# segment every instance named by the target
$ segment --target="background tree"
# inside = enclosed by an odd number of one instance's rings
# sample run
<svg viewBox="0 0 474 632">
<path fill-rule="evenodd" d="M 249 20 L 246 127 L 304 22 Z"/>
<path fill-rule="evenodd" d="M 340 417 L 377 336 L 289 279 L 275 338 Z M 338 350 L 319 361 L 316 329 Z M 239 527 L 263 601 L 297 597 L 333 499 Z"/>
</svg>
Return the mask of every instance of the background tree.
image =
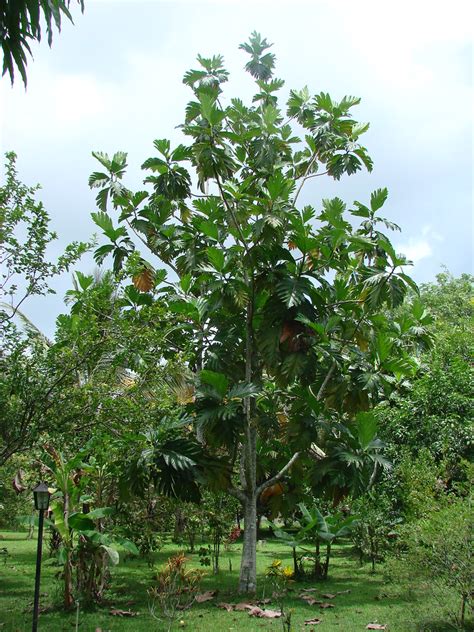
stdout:
<svg viewBox="0 0 474 632">
<path fill-rule="evenodd" d="M 120 281 L 107 274 L 98 279 L 77 272 L 76 288 L 67 293 L 71 312 L 58 317 L 54 340 L 48 340 L 29 322 L 25 333 L 10 323 L 5 327 L 0 358 L 0 465 L 14 454 L 24 452 L 53 436 L 57 441 L 61 435 L 71 450 L 80 449 L 93 433 L 108 432 L 119 436 L 144 427 L 147 416 L 151 418 L 149 393 L 163 383 L 160 359 L 177 355 L 169 333 L 173 328 L 172 321 L 167 329 L 159 325 L 166 317 L 158 301 L 147 307 L 133 286 L 121 288 Z M 163 397 L 161 412 L 167 408 Z"/>
<path fill-rule="evenodd" d="M 436 465 L 445 484 L 450 487 L 464 477 L 462 459 L 472 460 L 474 441 L 472 425 L 473 411 L 472 397 L 473 315 L 473 276 L 465 274 L 456 279 L 446 271 L 438 275 L 436 283 L 425 284 L 420 288 L 422 301 L 433 322 L 431 328 L 434 346 L 420 356 L 421 370 L 409 388 L 401 395 L 394 396 L 389 405 L 381 405 L 377 411 L 382 437 L 386 441 L 390 459 L 396 464 L 409 455 L 411 459 L 417 458 L 423 453 L 427 453 Z"/>
<path fill-rule="evenodd" d="M 245 527 L 239 590 L 253 592 L 256 586 L 256 514 L 258 497 L 287 473 L 316 438 L 320 422 L 334 410 L 348 419 L 385 397 L 418 367 L 410 355 L 415 335 L 404 337 L 385 312 L 402 304 L 406 289 L 415 285 L 403 271 L 406 260 L 396 254 L 383 228 L 399 228 L 377 214 L 388 196 L 385 188 L 373 192 L 368 206 L 358 202 L 348 209 L 341 199 L 324 200 L 319 210 L 311 206 L 299 207 L 298 202 L 303 186 L 311 178 L 327 174 L 336 179 L 373 165 L 359 138 L 369 127 L 352 120 L 351 110 L 360 100 L 349 96 L 336 103 L 324 92 L 312 98 L 307 89 L 289 92 L 286 117 L 279 107 L 276 93 L 285 83 L 273 76 L 275 58 L 267 41 L 255 34 L 241 48 L 251 56 L 245 69 L 254 77 L 258 91 L 249 107 L 237 98 L 225 103 L 222 88 L 228 77 L 222 57 L 198 58 L 200 69 L 187 72 L 183 81 L 193 90 L 194 98 L 188 105 L 182 130 L 192 143 L 172 149 L 168 140 L 155 140 L 158 155 L 143 162 L 153 191 L 132 192 L 121 183 L 127 166 L 125 153 L 94 154 L 105 170 L 91 174 L 90 185 L 100 189 L 96 200 L 100 210 L 92 217 L 110 241 L 95 252 L 98 263 L 111 253 L 117 273 L 131 256 L 140 265 L 134 276 L 143 293 L 154 286 L 171 311 L 183 317 L 183 335 L 193 341 L 194 356 L 188 365 L 195 372 L 196 400 L 189 404 L 198 436 L 209 447 L 226 458 L 235 471 L 235 483 L 226 490 L 243 504 Z M 268 406 L 268 396 L 279 387 L 281 410 L 292 429 L 286 436 L 291 456 L 287 463 L 270 465 L 263 481 L 257 480 L 257 454 L 264 437 L 281 432 L 279 417 Z M 137 239 L 177 276 L 177 281 L 168 280 L 166 270 L 158 270 L 137 251 Z M 192 165 L 200 193 L 193 192 L 193 179 L 185 164 Z M 110 206 L 118 212 L 118 228 L 109 213 Z"/>
<path fill-rule="evenodd" d="M 57 238 L 56 233 L 50 229 L 50 217 L 43 204 L 35 199 L 40 186 L 29 187 L 19 180 L 16 167 L 17 155 L 10 151 L 6 155 L 5 172 L 5 182 L 0 188 L 0 333 L 3 334 L 5 325 L 14 318 L 18 310 L 29 296 L 46 294 L 54 292 L 49 286 L 50 279 L 69 270 L 91 245 L 75 241 L 67 247 L 55 263 L 48 261 L 46 252 L 49 244 Z"/>
<path fill-rule="evenodd" d="M 54 27 L 60 32 L 62 17 L 67 17 L 72 23 L 72 17 L 69 11 L 71 0 L 3 0 L 0 6 L 0 38 L 3 56 L 3 67 L 2 76 L 8 72 L 13 85 L 15 65 L 19 72 L 26 88 L 27 80 L 26 70 L 28 58 L 28 54 L 32 55 L 30 44 L 35 41 L 40 43 L 42 35 L 42 28 L 46 28 L 48 44 L 52 45 Z M 76 0 L 80 7 L 84 12 L 84 0 Z"/>
</svg>

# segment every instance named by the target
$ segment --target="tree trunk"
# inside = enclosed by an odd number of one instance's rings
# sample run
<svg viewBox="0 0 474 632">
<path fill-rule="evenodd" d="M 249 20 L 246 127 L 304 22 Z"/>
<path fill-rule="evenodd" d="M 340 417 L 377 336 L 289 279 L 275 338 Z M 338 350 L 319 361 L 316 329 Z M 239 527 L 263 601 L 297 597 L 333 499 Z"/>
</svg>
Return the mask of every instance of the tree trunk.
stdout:
<svg viewBox="0 0 474 632">
<path fill-rule="evenodd" d="M 175 521 L 173 537 L 173 542 L 179 543 L 183 538 L 184 533 L 186 524 L 186 518 L 184 513 L 179 505 L 175 510 Z"/>
<path fill-rule="evenodd" d="M 314 570 L 314 574 L 318 579 L 321 575 L 321 571 L 320 552 L 320 542 L 318 538 L 316 541 L 315 550 Z"/>
<path fill-rule="evenodd" d="M 257 531 L 257 500 L 255 494 L 247 495 L 244 507 L 244 534 L 240 573 L 239 584 L 239 591 L 243 593 L 255 593 L 256 589 L 256 553 Z"/>
<path fill-rule="evenodd" d="M 465 619 L 466 605 L 468 601 L 469 595 L 463 592 L 461 600 L 460 615 L 460 623 L 463 628 L 464 628 Z"/>
<path fill-rule="evenodd" d="M 74 602 L 73 591 L 72 570 L 71 551 L 68 549 L 66 549 L 66 560 L 64 566 L 64 606 L 65 610 L 69 610 L 72 606 Z"/>
<path fill-rule="evenodd" d="M 70 532 L 68 523 L 70 508 L 70 501 L 68 492 L 63 492 L 63 518 L 65 531 L 68 535 L 68 541 L 64 543 L 66 554 L 66 558 L 64 568 L 64 608 L 67 610 L 71 608 L 74 602 L 73 591 L 72 564 L 72 547 L 73 549 L 72 533 Z"/>
<path fill-rule="evenodd" d="M 245 437 L 241 462 L 241 481 L 244 491 L 242 498 L 244 509 L 244 537 L 239 582 L 239 591 L 243 593 L 256 593 L 256 554 L 257 532 L 257 503 L 258 497 L 256 481 L 256 468 L 257 434 L 254 416 L 255 412 L 255 400 L 248 396 L 244 401 L 245 429 Z M 249 383 L 254 379 L 253 368 L 253 360 L 254 348 L 252 320 L 253 316 L 253 281 L 251 285 L 252 299 L 247 303 L 246 319 L 245 379 Z"/>
<path fill-rule="evenodd" d="M 331 549 L 331 545 L 330 543 L 326 545 L 326 555 L 324 567 L 324 579 L 327 579 L 328 575 L 328 571 L 330 559 Z"/>
<path fill-rule="evenodd" d="M 293 560 L 294 568 L 294 577 L 296 578 L 299 574 L 298 564 L 297 559 L 296 548 L 294 547 L 292 547 Z"/>
</svg>

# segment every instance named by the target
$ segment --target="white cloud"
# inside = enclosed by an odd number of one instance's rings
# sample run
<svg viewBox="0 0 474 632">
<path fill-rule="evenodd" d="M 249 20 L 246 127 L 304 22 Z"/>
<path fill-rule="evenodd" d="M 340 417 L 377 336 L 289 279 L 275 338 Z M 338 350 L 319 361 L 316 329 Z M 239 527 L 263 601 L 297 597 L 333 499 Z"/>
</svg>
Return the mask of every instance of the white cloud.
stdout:
<svg viewBox="0 0 474 632">
<path fill-rule="evenodd" d="M 4 125 L 9 137 L 44 139 L 50 140 L 64 136 L 79 138 L 85 130 L 95 126 L 96 122 L 107 117 L 110 106 L 117 97 L 117 86 L 102 81 L 88 73 L 55 74 L 51 68 L 46 65 L 37 65 L 36 72 L 30 74 L 27 93 L 18 80 L 13 88 L 2 85 L 3 117 Z"/>
<path fill-rule="evenodd" d="M 52 81 L 50 100 L 52 116 L 61 124 L 79 124 L 86 119 L 99 115 L 103 115 L 106 111 L 112 90 L 103 84 L 99 83 L 94 77 L 85 74 L 79 75 L 60 75 Z"/>
<path fill-rule="evenodd" d="M 406 256 L 409 261 L 416 263 L 432 255 L 432 250 L 431 246 L 427 240 L 421 239 L 418 240 L 411 238 L 407 244 L 403 244 L 399 246 L 399 250 Z"/>
<path fill-rule="evenodd" d="M 443 241 L 443 237 L 439 233 L 434 230 L 430 224 L 427 224 L 422 227 L 421 233 L 421 237 L 416 238 L 410 237 L 407 243 L 402 243 L 397 246 L 397 251 L 403 253 L 407 258 L 409 260 L 416 263 L 433 255 L 433 242 L 439 242 Z"/>
</svg>

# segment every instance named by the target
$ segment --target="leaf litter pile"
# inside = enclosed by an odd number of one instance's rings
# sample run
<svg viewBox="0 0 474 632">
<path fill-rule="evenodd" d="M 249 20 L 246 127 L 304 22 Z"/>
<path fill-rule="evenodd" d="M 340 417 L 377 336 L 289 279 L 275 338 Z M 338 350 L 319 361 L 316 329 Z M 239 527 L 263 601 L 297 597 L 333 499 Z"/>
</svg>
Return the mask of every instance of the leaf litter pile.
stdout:
<svg viewBox="0 0 474 632">
<path fill-rule="evenodd" d="M 218 604 L 218 608 L 224 609 L 228 612 L 237 611 L 247 611 L 250 617 L 251 616 L 263 618 L 278 618 L 282 616 L 281 611 L 269 609 L 262 608 L 258 605 L 251 603 L 247 603 L 245 602 L 234 604 L 223 602 Z M 269 599 L 265 599 L 263 602 L 268 603 Z"/>
<path fill-rule="evenodd" d="M 221 602 L 217 604 L 217 607 L 228 612 L 247 612 L 249 616 L 261 618 L 275 619 L 283 616 L 281 611 L 264 607 L 272 601 L 269 597 L 255 602 L 243 602 L 235 603 Z M 316 599 L 313 595 L 320 591 L 316 588 L 303 588 L 298 596 L 302 600 L 309 606 L 319 606 L 320 609 L 331 609 L 336 607 L 335 604 L 323 600 L 332 600 L 341 595 L 350 593 L 350 590 L 344 590 L 333 593 L 320 593 L 321 599 Z M 192 603 L 205 603 L 214 599 L 219 591 L 211 590 L 196 595 Z M 366 627 L 367 630 L 387 630 L 386 624 L 370 623 Z M 313 617 L 304 621 L 305 626 L 319 625 L 324 621 L 317 617 Z M 130 611 L 113 610 L 109 613 L 118 616 L 135 616 L 139 613 L 133 613 Z"/>
</svg>

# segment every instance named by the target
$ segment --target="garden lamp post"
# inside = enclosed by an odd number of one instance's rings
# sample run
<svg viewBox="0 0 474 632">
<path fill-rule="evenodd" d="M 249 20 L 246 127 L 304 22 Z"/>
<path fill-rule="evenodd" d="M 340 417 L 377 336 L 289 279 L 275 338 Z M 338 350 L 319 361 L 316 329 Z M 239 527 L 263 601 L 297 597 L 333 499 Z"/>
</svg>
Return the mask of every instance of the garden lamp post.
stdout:
<svg viewBox="0 0 474 632">
<path fill-rule="evenodd" d="M 36 564 L 35 587 L 33 614 L 33 622 L 32 631 L 37 632 L 38 620 L 40 581 L 43 531 L 44 512 L 49 508 L 50 493 L 47 486 L 43 481 L 33 490 L 35 509 L 39 511 L 38 533 L 37 554 Z"/>
</svg>

